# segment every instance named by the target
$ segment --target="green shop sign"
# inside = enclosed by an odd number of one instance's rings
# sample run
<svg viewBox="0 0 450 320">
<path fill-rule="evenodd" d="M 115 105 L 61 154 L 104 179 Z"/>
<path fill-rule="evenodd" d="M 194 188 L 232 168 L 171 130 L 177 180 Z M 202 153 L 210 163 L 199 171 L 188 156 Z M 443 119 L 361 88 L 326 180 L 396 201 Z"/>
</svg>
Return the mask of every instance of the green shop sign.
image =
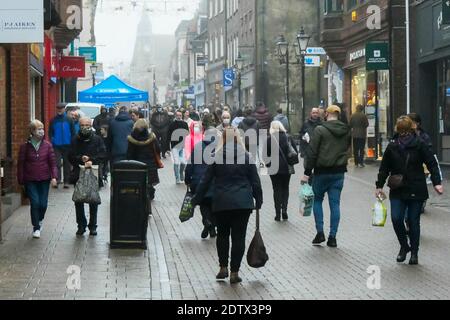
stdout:
<svg viewBox="0 0 450 320">
<path fill-rule="evenodd" d="M 97 62 L 97 48 L 95 47 L 80 47 L 79 50 L 79 56 L 81 56 L 85 57 L 86 64 L 87 63 L 93 63 Z"/>
<path fill-rule="evenodd" d="M 370 42 L 366 44 L 366 70 L 390 70 L 389 48 L 389 44 L 385 42 Z"/>
</svg>

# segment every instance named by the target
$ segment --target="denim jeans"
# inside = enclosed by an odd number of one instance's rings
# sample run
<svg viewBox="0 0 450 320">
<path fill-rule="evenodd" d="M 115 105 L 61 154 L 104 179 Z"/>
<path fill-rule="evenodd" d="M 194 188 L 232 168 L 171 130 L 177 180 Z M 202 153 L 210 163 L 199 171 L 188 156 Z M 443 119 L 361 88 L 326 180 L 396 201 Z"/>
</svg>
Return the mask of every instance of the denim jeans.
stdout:
<svg viewBox="0 0 450 320">
<path fill-rule="evenodd" d="M 324 233 L 323 202 L 325 194 L 326 192 L 328 196 L 331 215 L 330 222 L 330 236 L 336 237 L 338 230 L 340 219 L 340 202 L 341 194 L 344 184 L 344 172 L 339 174 L 331 174 L 315 175 L 312 186 L 315 195 L 313 208 L 316 225 L 316 229 L 318 233 Z"/>
<path fill-rule="evenodd" d="M 412 252 L 417 253 L 419 249 L 420 241 L 420 215 L 423 203 L 423 201 L 413 200 L 407 200 L 391 199 L 391 214 L 393 226 L 398 239 L 401 246 L 405 248 L 409 248 L 408 239 L 406 230 L 405 225 L 405 218 L 406 212 L 408 215 L 408 219 L 410 243 Z"/>
<path fill-rule="evenodd" d="M 186 167 L 186 161 L 185 157 L 184 148 L 172 148 L 171 155 L 172 153 L 172 158 L 174 165 L 174 169 L 175 177 L 177 182 L 185 180 L 184 179 L 184 171 Z"/>
<path fill-rule="evenodd" d="M 48 204 L 48 197 L 49 193 L 50 181 L 43 181 L 41 182 L 27 182 L 25 185 L 25 190 L 27 195 L 30 200 L 31 208 L 31 219 L 34 231 L 40 230 L 40 224 L 39 222 L 44 220 L 45 214 L 47 210 Z"/>
</svg>

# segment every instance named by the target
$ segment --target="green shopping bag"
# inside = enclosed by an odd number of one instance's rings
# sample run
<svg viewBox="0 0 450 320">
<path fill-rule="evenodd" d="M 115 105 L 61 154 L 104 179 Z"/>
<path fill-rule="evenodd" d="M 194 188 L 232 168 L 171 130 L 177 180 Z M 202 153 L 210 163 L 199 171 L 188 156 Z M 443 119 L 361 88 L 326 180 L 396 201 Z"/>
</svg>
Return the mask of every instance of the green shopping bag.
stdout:
<svg viewBox="0 0 450 320">
<path fill-rule="evenodd" d="M 194 208 L 192 205 L 192 199 L 194 195 L 192 193 L 188 187 L 185 197 L 183 201 L 182 207 L 180 211 L 179 218 L 182 223 L 186 222 L 191 219 L 194 215 L 195 206 Z"/>
<path fill-rule="evenodd" d="M 313 207 L 314 199 L 314 193 L 312 187 L 309 183 L 302 182 L 301 187 L 299 193 L 300 205 L 300 209 L 299 211 L 301 216 L 307 217 L 311 216 Z"/>
</svg>

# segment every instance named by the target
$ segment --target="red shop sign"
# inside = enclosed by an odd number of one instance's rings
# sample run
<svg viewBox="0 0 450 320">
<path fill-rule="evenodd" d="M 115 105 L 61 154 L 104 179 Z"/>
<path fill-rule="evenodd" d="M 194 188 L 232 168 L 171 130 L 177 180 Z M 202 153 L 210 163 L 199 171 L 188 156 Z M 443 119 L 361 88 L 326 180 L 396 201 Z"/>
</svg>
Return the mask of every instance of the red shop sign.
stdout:
<svg viewBox="0 0 450 320">
<path fill-rule="evenodd" d="M 58 75 L 58 55 L 55 47 L 54 46 L 53 42 L 46 34 L 45 37 L 45 54 L 44 63 L 45 69 L 50 78 L 59 76 Z"/>
<path fill-rule="evenodd" d="M 83 57 L 64 56 L 60 58 L 59 67 L 59 76 L 62 78 L 84 78 L 85 76 L 85 58 Z"/>
</svg>

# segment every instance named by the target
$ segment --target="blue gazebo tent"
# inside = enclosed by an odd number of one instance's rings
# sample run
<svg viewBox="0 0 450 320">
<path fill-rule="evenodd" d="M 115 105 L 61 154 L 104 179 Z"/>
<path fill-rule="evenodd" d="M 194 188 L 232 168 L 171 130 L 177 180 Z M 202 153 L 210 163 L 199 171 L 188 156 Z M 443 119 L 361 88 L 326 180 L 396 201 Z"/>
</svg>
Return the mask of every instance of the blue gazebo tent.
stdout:
<svg viewBox="0 0 450 320">
<path fill-rule="evenodd" d="M 118 102 L 145 102 L 149 101 L 149 96 L 148 92 L 142 91 L 132 87 L 113 75 L 94 87 L 78 93 L 78 98 L 79 102 L 103 104 L 107 106 L 111 106 Z"/>
</svg>

